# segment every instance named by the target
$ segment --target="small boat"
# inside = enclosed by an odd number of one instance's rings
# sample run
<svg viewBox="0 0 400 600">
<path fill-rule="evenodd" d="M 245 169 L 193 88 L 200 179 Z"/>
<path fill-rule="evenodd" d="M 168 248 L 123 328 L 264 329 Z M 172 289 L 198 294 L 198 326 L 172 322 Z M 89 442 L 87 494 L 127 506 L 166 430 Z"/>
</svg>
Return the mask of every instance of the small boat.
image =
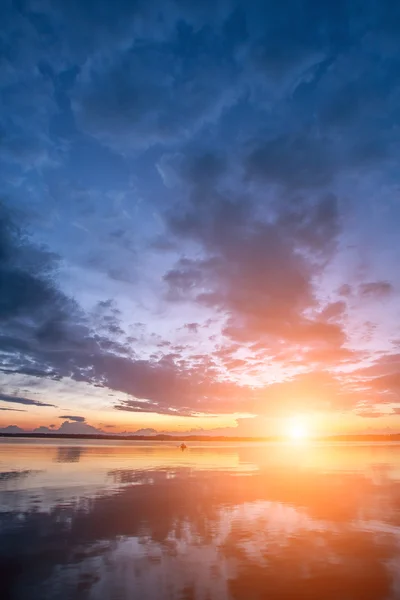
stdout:
<svg viewBox="0 0 400 600">
<path fill-rule="evenodd" d="M 182 451 L 184 451 L 187 447 L 185 443 L 183 443 L 179 446 Z"/>
</svg>

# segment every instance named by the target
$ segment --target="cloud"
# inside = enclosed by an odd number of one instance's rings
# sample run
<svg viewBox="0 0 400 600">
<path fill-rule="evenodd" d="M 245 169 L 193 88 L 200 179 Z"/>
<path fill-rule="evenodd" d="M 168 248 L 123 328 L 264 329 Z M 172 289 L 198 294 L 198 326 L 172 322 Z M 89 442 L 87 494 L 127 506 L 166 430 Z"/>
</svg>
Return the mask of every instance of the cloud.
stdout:
<svg viewBox="0 0 400 600">
<path fill-rule="evenodd" d="M 376 282 L 372 282 L 360 284 L 359 289 L 361 296 L 366 297 L 371 297 L 383 298 L 388 296 L 393 293 L 393 286 L 390 282 L 384 281 L 378 281 Z"/>
<path fill-rule="evenodd" d="M 324 195 L 314 201 L 299 198 L 281 203 L 274 220 L 264 221 L 260 219 L 246 197 L 240 198 L 233 193 L 221 195 L 213 180 L 211 187 L 204 188 L 204 178 L 200 182 L 194 179 L 186 210 L 179 206 L 176 213 L 169 216 L 169 225 L 172 233 L 180 238 L 193 240 L 201 244 L 206 256 L 201 259 L 182 258 L 165 275 L 164 280 L 168 287 L 168 298 L 174 302 L 189 297 L 198 302 L 217 309 L 227 316 L 225 335 L 242 342 L 258 341 L 264 337 L 285 339 L 304 344 L 316 342 L 343 345 L 345 335 L 338 324 L 329 322 L 334 314 L 319 312 L 313 282 L 321 267 L 332 253 L 339 230 L 339 212 L 337 198 L 332 195 Z M 315 317 L 306 317 L 306 311 L 314 311 Z M 337 305 L 334 309 L 343 311 L 343 305 Z"/>
<path fill-rule="evenodd" d="M 13 434 L 24 433 L 24 431 L 23 429 L 19 427 L 14 425 L 12 425 L 2 428 L 0 428 L 0 433 Z"/>
<path fill-rule="evenodd" d="M 215 401 L 224 413 L 229 410 L 227 398 L 236 396 L 242 391 L 231 384 L 215 381 L 216 372 L 207 362 L 188 369 L 179 356 L 167 355 L 159 359 L 142 360 L 133 358 L 130 349 L 109 339 L 111 325 L 118 316 L 111 304 L 101 307 L 101 323 L 106 323 L 106 336 L 102 334 L 103 324 L 98 332 L 89 328 L 82 313 L 74 302 L 58 290 L 54 276 L 54 259 L 45 251 L 37 248 L 24 238 L 18 230 L 11 229 L 12 235 L 3 238 L 3 266 L 10 284 L 8 291 L 15 299 L 14 303 L 9 302 L 3 314 L 3 331 L 6 342 L 2 347 L 3 368 L 9 373 L 20 374 L 34 368 L 35 377 L 60 379 L 70 378 L 76 381 L 93 384 L 125 393 L 134 399 L 117 404 L 118 409 L 176 414 L 194 414 L 202 410 L 209 412 L 215 409 Z M 5 401 L 41 406 L 47 405 L 39 401 L 2 394 Z M 20 272 L 24 283 L 24 295 L 18 304 L 20 285 L 12 286 L 12 282 L 20 280 Z M 107 314 L 111 314 L 111 321 L 104 319 Z M 27 325 L 26 315 L 31 317 Z M 68 430 L 70 426 L 65 424 L 64 429 Z M 148 403 L 139 402 L 144 398 Z"/>
<path fill-rule="evenodd" d="M 148 399 L 148 405 L 131 403 L 118 405 L 130 410 L 145 410 L 169 414 L 189 414 L 202 409 L 201 402 L 202 394 L 209 393 L 214 388 L 214 399 L 218 398 L 221 385 L 206 382 L 207 373 L 202 368 L 186 371 L 184 365 L 179 365 L 179 355 L 176 359 L 165 357 L 159 360 L 146 360 L 134 359 L 129 348 L 110 339 L 110 326 L 118 316 L 111 304 L 101 307 L 101 323 L 105 323 L 107 336 L 102 335 L 103 324 L 98 331 L 90 329 L 77 305 L 57 288 L 54 276 L 55 270 L 54 258 L 46 250 L 36 247 L 5 219 L 7 235 L 2 237 L 3 247 L 1 267 L 8 285 L 7 292 L 3 299 L 3 310 L 0 314 L 3 335 L 1 349 L 2 368 L 9 374 L 31 373 L 40 378 L 71 378 L 76 381 L 89 383 L 122 392 L 139 399 Z M 55 406 L 36 400 L 3 394 L 0 399 L 4 401 L 37 406 Z M 212 410 L 210 400 L 204 410 Z M 109 313 L 111 320 L 104 320 Z M 69 430 L 70 426 L 65 424 L 64 429 Z"/>
<path fill-rule="evenodd" d="M 46 251 L 34 246 L 9 224 L 6 230 L 9 235 L 3 237 L 2 267 L 9 285 L 7 289 L 10 300 L 3 298 L 4 308 L 1 314 L 3 333 L 2 366 L 8 373 L 21 374 L 33 369 L 36 377 L 61 379 L 69 378 L 110 388 L 140 399 L 149 399 L 147 406 L 135 404 L 135 409 L 176 414 L 180 411 L 187 414 L 201 409 L 201 393 L 214 387 L 206 381 L 207 374 L 201 366 L 199 370 L 188 371 L 170 356 L 157 360 L 137 360 L 130 356 L 130 349 L 109 339 L 110 328 L 118 314 L 112 309 L 111 320 L 106 321 L 107 337 L 90 329 L 77 305 L 58 289 L 54 277 L 54 260 Z M 55 406 L 44 402 L 3 394 L 0 399 L 10 402 L 40 406 Z M 104 310 L 112 308 L 110 304 L 102 307 L 101 319 L 105 318 Z M 221 385 L 215 384 L 215 398 Z M 132 409 L 132 403 L 125 407 Z M 171 393 L 177 397 L 171 399 Z M 30 318 L 27 325 L 27 314 Z"/>
<path fill-rule="evenodd" d="M 110 386 L 134 397 L 118 402 L 115 407 L 118 410 L 133 412 L 156 412 L 161 414 L 194 416 L 199 413 L 230 412 L 233 407 L 240 406 L 244 408 L 248 390 L 242 387 L 229 382 L 218 381 L 217 373 L 211 360 L 209 364 L 206 358 L 193 367 L 172 358 L 164 357 L 158 361 L 149 362 L 141 361 L 127 363 L 124 370 L 109 371 L 109 376 L 114 379 L 109 381 Z"/>
<path fill-rule="evenodd" d="M 53 306 L 54 319 L 63 298 L 54 287 L 48 274 L 56 267 L 56 256 L 42 248 L 29 245 L 8 212 L 6 206 L 0 204 L 0 222 L 1 242 L 0 275 L 2 286 L 5 291 L 0 302 L 0 320 L 4 321 L 15 317 L 22 317 L 28 314 L 40 318 L 44 318 L 44 307 Z M 50 322 L 55 328 L 55 321 Z"/>
<path fill-rule="evenodd" d="M 81 422 L 77 422 L 73 423 L 74 422 L 64 421 L 57 431 L 58 433 L 63 434 L 93 434 L 104 433 L 103 431 L 96 428 L 86 423 Z"/>
<path fill-rule="evenodd" d="M 139 429 L 134 432 L 135 435 L 141 435 L 146 436 L 155 435 L 159 433 L 158 431 L 153 428 L 141 428 L 143 429 Z"/>
<path fill-rule="evenodd" d="M 341 45 L 350 45 L 350 21 L 345 35 L 342 23 L 354 15 L 325 8 L 315 13 L 314 6 L 305 7 L 300 11 L 296 3 L 291 3 L 291 19 L 277 6 L 228 2 L 220 3 L 206 16 L 199 7 L 202 3 L 156 2 L 151 10 L 136 2 L 134 10 L 125 6 L 126 18 L 122 18 L 118 8 L 113 12 L 107 32 L 102 31 L 102 41 L 88 58 L 76 79 L 72 94 L 72 105 L 79 124 L 83 129 L 115 149 L 124 152 L 159 143 L 165 144 L 191 138 L 211 124 L 215 124 L 230 110 L 245 102 L 263 114 L 289 96 L 302 84 L 324 75 L 341 52 Z M 335 136 L 318 135 L 308 122 L 298 135 L 276 136 L 262 142 L 250 159 L 258 173 L 257 165 L 271 165 L 270 173 L 281 180 L 284 175 L 284 161 L 289 159 L 287 177 L 296 181 L 317 183 L 331 177 L 340 153 L 334 145 Z M 96 10 L 92 12 L 96 15 L 90 23 L 91 36 L 86 33 L 88 39 L 96 39 L 96 30 L 101 28 Z M 115 22 L 120 37 L 104 44 L 104 37 L 109 37 Z M 310 31 L 307 9 L 312 9 L 314 28 Z M 81 9 L 80 23 L 87 22 L 88 11 Z M 338 85 L 333 77 L 331 93 L 339 94 Z M 333 119 L 327 110 L 326 120 Z"/>
<path fill-rule="evenodd" d="M 100 428 L 97 428 L 88 424 L 89 423 L 78 421 L 64 421 L 58 428 L 44 426 L 40 426 L 32 431 L 19 429 L 19 432 L 23 432 L 43 434 L 52 434 L 75 435 L 102 435 L 106 433 L 105 431 Z"/>
<path fill-rule="evenodd" d="M 360 397 L 360 402 L 367 403 L 367 406 L 362 406 L 359 410 L 366 412 L 380 412 L 380 407 L 385 406 L 392 409 L 394 415 L 396 412 L 392 405 L 400 403 L 400 354 L 388 353 L 372 361 L 369 366 L 354 368 L 351 374 L 351 387 L 357 392 Z M 387 412 L 386 415 L 391 414 Z"/>
<path fill-rule="evenodd" d="M 388 413 L 382 412 L 378 410 L 374 410 L 364 409 L 363 410 L 359 410 L 355 411 L 355 414 L 364 418 L 378 418 L 386 416 L 391 413 Z"/>
<path fill-rule="evenodd" d="M 55 405 L 28 398 L 22 397 L 1 393 L 0 394 L 0 401 L 11 403 L 15 403 L 20 404 L 32 406 L 54 407 Z"/>
<path fill-rule="evenodd" d="M 339 288 L 338 293 L 341 296 L 347 297 L 351 296 L 352 292 L 352 287 L 348 284 L 344 284 Z"/>
<path fill-rule="evenodd" d="M 199 329 L 200 326 L 199 323 L 193 322 L 191 323 L 186 323 L 184 326 L 184 328 L 188 330 L 188 332 L 193 333 L 197 333 Z"/>
<path fill-rule="evenodd" d="M 137 45 L 100 58 L 88 61 L 77 79 L 73 100 L 74 111 L 80 125 L 103 142 L 118 150 L 122 148 L 126 150 L 145 148 L 150 145 L 188 137 L 197 131 L 205 124 L 215 121 L 225 107 L 233 104 L 237 99 L 234 87 L 236 68 L 223 57 L 219 58 L 214 52 L 215 40 L 211 32 L 186 30 L 186 45 L 195 47 L 197 43 L 202 43 L 202 55 L 185 55 L 180 52 L 181 34 L 178 27 L 169 40 L 150 39 L 147 44 Z"/>
<path fill-rule="evenodd" d="M 80 416 L 62 415 L 64 416 L 60 416 L 57 418 L 64 419 L 68 419 L 69 421 L 73 421 L 81 423 L 85 422 L 85 417 Z"/>
<path fill-rule="evenodd" d="M 235 342 L 248 344 L 261 343 L 261 348 L 279 359 L 282 350 L 295 352 L 296 345 L 302 347 L 302 360 L 307 361 L 307 352 L 314 352 L 314 361 L 334 357 L 347 360 L 352 356 L 342 348 L 345 337 L 339 323 L 345 309 L 342 304 L 329 303 L 322 312 L 314 294 L 312 278 L 318 271 L 320 258 L 329 255 L 331 242 L 337 233 L 335 198 L 322 198 L 313 210 L 296 219 L 291 218 L 292 205 L 279 213 L 275 223 L 258 223 L 243 203 L 222 197 L 213 198 L 213 204 L 198 206 L 195 196 L 186 214 L 171 217 L 171 228 L 176 236 L 194 238 L 202 243 L 210 258 L 180 260 L 174 271 L 184 273 L 180 279 L 167 274 L 165 280 L 174 292 L 192 293 L 195 301 L 217 309 L 226 315 L 225 335 Z M 96 330 L 91 329 L 76 304 L 57 289 L 54 277 L 54 258 L 15 233 L 4 247 L 9 278 L 14 270 L 25 272 L 24 261 L 18 256 L 40 257 L 39 266 L 27 280 L 33 289 L 40 290 L 40 303 L 27 294 L 18 311 L 10 308 L 3 319 L 3 330 L 11 333 L 3 347 L 3 365 L 9 372 L 23 373 L 33 369 L 37 378 L 70 378 L 78 382 L 90 383 L 126 394 L 129 398 L 116 402 L 115 409 L 122 411 L 194 416 L 203 413 L 210 414 L 252 411 L 256 414 L 274 411 L 280 395 L 271 388 L 257 390 L 222 377 L 216 358 L 201 354 L 196 360 L 185 359 L 182 351 L 144 360 L 133 356 L 129 347 L 110 339 L 110 327 L 120 315 L 112 303 L 103 303 L 97 312 Z M 60 432 L 95 432 L 74 417 L 76 428 L 66 422 Z M 39 401 L 2 395 L 4 400 L 42 406 Z M 313 258 L 308 259 L 297 250 L 313 251 Z M 304 406 L 311 402 L 309 393 L 297 405 Z M 26 328 L 24 314 L 31 314 L 30 326 Z M 246 364 L 235 361 L 236 367 L 246 369 Z M 326 236 L 317 234 L 321 225 Z M 315 314 L 308 316 L 304 312 L 311 309 Z"/>
<path fill-rule="evenodd" d="M 290 134 L 267 140 L 259 141 L 249 155 L 246 162 L 247 176 L 283 186 L 293 190 L 297 190 L 322 186 L 329 183 L 336 173 L 337 169 L 335 158 L 332 154 L 332 149 L 327 138 L 319 137 L 312 137 L 309 132 L 303 132 L 296 135 Z"/>
</svg>

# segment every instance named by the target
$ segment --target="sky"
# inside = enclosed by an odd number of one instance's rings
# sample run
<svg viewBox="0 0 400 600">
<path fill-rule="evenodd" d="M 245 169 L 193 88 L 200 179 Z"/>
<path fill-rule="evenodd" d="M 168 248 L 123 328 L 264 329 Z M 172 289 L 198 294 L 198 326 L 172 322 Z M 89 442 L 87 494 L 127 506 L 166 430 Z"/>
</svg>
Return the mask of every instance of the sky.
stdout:
<svg viewBox="0 0 400 600">
<path fill-rule="evenodd" d="M 400 205 L 399 200 L 400 168 L 400 4 L 395 0 L 335 1 L 295 0 L 279 3 L 266 0 L 2 0 L 0 8 L 0 175 L 0 430 L 59 431 L 63 433 L 190 432 L 235 435 L 268 435 L 283 431 L 293 420 L 301 422 L 315 435 L 331 433 L 400 431 Z"/>
</svg>

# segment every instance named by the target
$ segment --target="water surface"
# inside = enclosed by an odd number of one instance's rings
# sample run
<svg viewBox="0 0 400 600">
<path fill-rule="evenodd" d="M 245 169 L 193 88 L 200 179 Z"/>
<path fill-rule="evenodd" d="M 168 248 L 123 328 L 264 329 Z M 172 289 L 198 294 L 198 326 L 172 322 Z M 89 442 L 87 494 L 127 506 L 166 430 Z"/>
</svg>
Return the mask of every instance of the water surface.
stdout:
<svg viewBox="0 0 400 600">
<path fill-rule="evenodd" d="M 387 600 L 400 598 L 400 445 L 354 445 L 192 444 L 184 453 L 173 444 L 162 443 L 23 440 L 0 440 L 0 598 L 22 600 L 110 599 L 167 600 L 259 600 L 263 599 L 338 600 Z"/>
</svg>

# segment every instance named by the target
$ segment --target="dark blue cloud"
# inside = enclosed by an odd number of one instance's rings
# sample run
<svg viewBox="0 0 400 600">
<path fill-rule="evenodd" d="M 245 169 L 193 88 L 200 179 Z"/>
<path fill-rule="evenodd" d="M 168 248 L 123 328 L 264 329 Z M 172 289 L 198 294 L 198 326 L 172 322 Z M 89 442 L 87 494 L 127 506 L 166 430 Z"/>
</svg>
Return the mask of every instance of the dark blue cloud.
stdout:
<svg viewBox="0 0 400 600">
<path fill-rule="evenodd" d="M 81 423 L 85 422 L 85 417 L 80 416 L 68 415 L 62 415 L 64 416 L 59 416 L 60 419 L 67 419 L 67 420 L 76 422 Z"/>
<path fill-rule="evenodd" d="M 195 31 L 189 26 L 182 24 L 176 28 L 173 37 L 166 42 L 153 41 L 88 63 L 79 76 L 73 101 L 75 112 L 79 122 L 85 130 L 111 146 L 126 151 L 189 136 L 205 125 L 218 119 L 222 111 L 237 100 L 235 85 L 238 68 L 233 62 L 218 52 L 218 39 L 208 30 Z"/>
<path fill-rule="evenodd" d="M 10 403 L 14 403 L 21 404 L 29 406 L 36 406 L 53 407 L 56 405 L 45 403 L 40 401 L 27 398 L 23 397 L 0 393 L 0 401 Z"/>
</svg>

